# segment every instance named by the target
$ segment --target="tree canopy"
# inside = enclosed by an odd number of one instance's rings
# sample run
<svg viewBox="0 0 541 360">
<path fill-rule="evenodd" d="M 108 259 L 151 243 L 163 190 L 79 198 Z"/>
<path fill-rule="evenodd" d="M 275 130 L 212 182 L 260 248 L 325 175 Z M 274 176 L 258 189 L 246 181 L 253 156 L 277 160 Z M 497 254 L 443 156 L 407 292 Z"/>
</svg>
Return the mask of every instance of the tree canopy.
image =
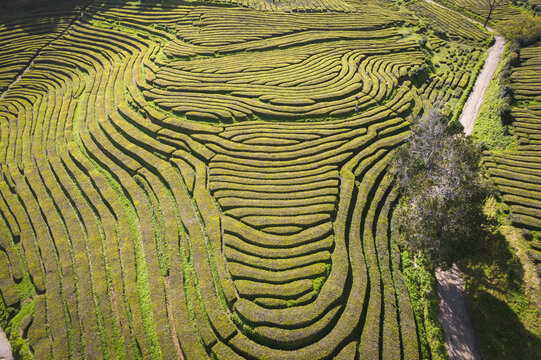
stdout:
<svg viewBox="0 0 541 360">
<path fill-rule="evenodd" d="M 452 134 L 447 126 L 447 122 L 438 109 L 430 109 L 412 126 L 413 134 L 408 143 L 399 149 L 390 168 L 397 176 L 397 183 L 401 196 L 395 212 L 394 224 L 400 232 L 400 246 L 414 252 L 421 251 L 434 266 L 448 267 L 477 249 L 484 219 L 482 208 L 489 191 L 488 183 L 482 173 L 480 163 L 482 152 L 480 148 L 473 143 L 471 139 L 463 134 Z"/>
<path fill-rule="evenodd" d="M 524 12 L 523 14 L 501 22 L 497 26 L 498 32 L 504 36 L 508 41 L 513 42 L 515 41 L 524 46 L 535 43 L 541 39 L 541 20 L 538 16 L 533 16 Z"/>
</svg>

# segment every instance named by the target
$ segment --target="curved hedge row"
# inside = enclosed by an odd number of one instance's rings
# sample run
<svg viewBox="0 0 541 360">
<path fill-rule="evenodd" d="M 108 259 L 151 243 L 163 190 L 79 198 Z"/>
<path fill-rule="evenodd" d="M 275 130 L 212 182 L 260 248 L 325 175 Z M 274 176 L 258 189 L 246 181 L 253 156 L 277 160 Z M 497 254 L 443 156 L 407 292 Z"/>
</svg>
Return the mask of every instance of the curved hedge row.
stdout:
<svg viewBox="0 0 541 360">
<path fill-rule="evenodd" d="M 511 211 L 510 218 L 514 224 L 537 231 L 541 230 L 541 107 L 537 103 L 540 98 L 541 79 L 539 75 L 541 68 L 541 44 L 539 43 L 520 49 L 520 63 L 512 69 L 511 82 L 510 87 L 515 101 L 511 109 L 511 119 L 515 134 L 519 141 L 518 150 L 499 154 L 486 152 L 484 159 L 489 171 L 490 178 L 496 185 L 505 203 L 509 205 Z M 533 246 L 528 250 L 531 258 L 538 268 L 538 272 L 541 273 L 541 252 Z"/>
<path fill-rule="evenodd" d="M 397 28 L 415 23 L 415 18 L 377 3 L 299 1 L 284 4 L 293 12 L 281 12 L 273 2 L 245 2 L 245 9 L 229 5 L 157 5 L 95 0 L 42 39 L 29 56 L 18 49 L 34 41 L 41 22 L 29 25 L 29 34 L 0 28 L 0 44 L 14 44 L 0 50 L 0 65 L 10 76 L 24 70 L 17 82 L 11 77 L 0 104 L 0 323 L 23 358 L 203 359 L 207 358 L 292 359 L 366 358 L 419 359 L 415 322 L 390 237 L 389 221 L 396 195 L 387 167 L 394 150 L 410 136 L 407 118 L 421 113 L 423 104 L 407 79 L 409 70 L 423 63 L 424 55 L 416 41 L 403 37 Z"/>
</svg>

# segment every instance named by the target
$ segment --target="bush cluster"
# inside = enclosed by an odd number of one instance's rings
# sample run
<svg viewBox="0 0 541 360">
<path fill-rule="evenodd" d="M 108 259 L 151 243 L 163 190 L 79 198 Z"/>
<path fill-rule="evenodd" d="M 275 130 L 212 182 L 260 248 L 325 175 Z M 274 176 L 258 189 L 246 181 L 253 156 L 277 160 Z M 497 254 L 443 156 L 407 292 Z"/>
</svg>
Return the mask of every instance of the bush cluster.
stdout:
<svg viewBox="0 0 541 360">
<path fill-rule="evenodd" d="M 504 36 L 509 42 L 516 42 L 523 46 L 529 45 L 541 40 L 541 18 L 525 13 L 521 14 L 521 15 L 513 17 L 508 20 L 504 21 L 498 23 L 497 28 L 498 32 Z"/>
</svg>

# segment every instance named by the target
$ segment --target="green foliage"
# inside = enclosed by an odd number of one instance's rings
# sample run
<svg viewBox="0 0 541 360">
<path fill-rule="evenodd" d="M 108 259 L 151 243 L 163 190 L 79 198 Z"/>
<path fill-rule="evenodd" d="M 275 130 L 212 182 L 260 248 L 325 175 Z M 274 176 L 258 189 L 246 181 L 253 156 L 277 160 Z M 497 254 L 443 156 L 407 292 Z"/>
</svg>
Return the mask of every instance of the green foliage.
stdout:
<svg viewBox="0 0 541 360">
<path fill-rule="evenodd" d="M 527 13 L 523 13 L 518 16 L 513 17 L 505 21 L 499 22 L 496 27 L 499 33 L 503 35 L 509 42 L 517 42 L 524 46 L 532 44 L 541 39 L 541 20 L 538 16 L 533 16 Z"/>
<path fill-rule="evenodd" d="M 472 313 L 482 352 L 486 359 L 541 359 L 541 311 L 526 293 L 525 288 L 530 285 L 525 283 L 526 278 L 523 266 L 514 247 L 509 244 L 509 237 L 517 237 L 516 241 L 525 242 L 518 235 L 505 224 L 508 220 L 496 212 L 503 204 L 491 198 L 490 207 L 485 207 L 485 211 L 492 220 L 487 230 L 483 250 L 461 264 L 464 273 L 465 287 Z"/>
<path fill-rule="evenodd" d="M 446 359 L 446 354 L 445 345 L 443 341 L 443 330 L 437 316 L 439 306 L 436 296 L 435 277 L 433 271 L 426 262 L 423 254 L 419 252 L 415 259 L 409 251 L 404 251 L 401 253 L 402 263 L 402 270 L 414 312 L 418 329 L 422 358 L 425 359 Z"/>
<path fill-rule="evenodd" d="M 458 260 L 477 250 L 476 236 L 479 232 L 483 223 L 482 204 L 488 193 L 488 186 L 482 177 L 480 168 L 481 150 L 470 139 L 461 134 L 449 134 L 447 124 L 437 109 L 430 109 L 413 127 L 414 134 L 408 144 L 400 148 L 393 162 L 392 169 L 398 176 L 398 185 L 402 195 L 395 213 L 396 225 L 400 232 L 400 246 L 413 252 L 422 251 L 432 266 L 448 267 Z"/>
<path fill-rule="evenodd" d="M 424 82 L 427 78 L 429 73 L 429 68 L 427 64 L 423 63 L 422 65 L 418 66 L 412 68 L 408 73 L 409 78 L 416 83 L 420 84 L 420 83 Z"/>
<path fill-rule="evenodd" d="M 505 90 L 501 85 L 509 76 L 511 72 L 510 67 L 507 65 L 512 57 L 511 49 L 508 49 L 504 54 L 500 63 L 487 89 L 477 120 L 476 120 L 472 134 L 474 141 L 487 147 L 489 150 L 498 152 L 516 149 L 518 144 L 515 137 L 509 135 L 509 125 L 504 123 L 500 114 L 509 115 L 508 110 L 509 92 Z"/>
</svg>

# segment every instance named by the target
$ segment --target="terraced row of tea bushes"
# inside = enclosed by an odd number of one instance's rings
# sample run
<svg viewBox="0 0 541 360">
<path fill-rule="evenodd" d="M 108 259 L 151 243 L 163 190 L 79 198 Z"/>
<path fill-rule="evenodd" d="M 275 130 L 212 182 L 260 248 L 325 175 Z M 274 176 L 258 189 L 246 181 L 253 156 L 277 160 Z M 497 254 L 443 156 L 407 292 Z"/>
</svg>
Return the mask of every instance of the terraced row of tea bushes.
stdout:
<svg viewBox="0 0 541 360">
<path fill-rule="evenodd" d="M 37 54 L 37 52 L 58 36 L 65 31 L 76 18 L 80 11 L 79 7 L 70 9 L 54 8 L 41 9 L 27 12 L 22 15 L 18 15 L 10 14 L 10 16 L 0 17 L 0 93 L 1 94 L 29 64 Z M 88 4 L 81 2 L 82 8 Z"/>
<path fill-rule="evenodd" d="M 388 245 L 381 237 L 387 238 L 388 215 L 392 198 L 389 191 L 391 180 L 384 171 L 391 155 L 388 151 L 405 139 L 407 126 L 401 119 L 390 117 L 381 108 L 358 118 L 328 123 L 288 123 L 264 124 L 255 121 L 226 126 L 220 134 L 198 136 L 216 155 L 209 164 L 209 186 L 223 213 L 221 220 L 227 267 L 238 292 L 238 298 L 229 303 L 232 311 L 245 326 L 227 342 L 211 345 L 217 356 L 229 353 L 255 358 L 301 358 L 354 357 L 358 350 L 364 356 L 379 356 L 380 348 L 391 357 L 418 358 L 418 349 L 402 349 L 402 341 L 409 344 L 417 340 L 411 333 L 401 333 L 397 324 L 397 302 L 392 272 L 378 268 L 388 266 Z M 290 218 L 324 214 L 330 211 L 334 220 L 324 217 L 311 224 Z M 367 273 L 362 253 L 369 254 L 370 268 Z M 250 218 L 258 215 L 267 222 L 254 224 Z M 351 152 L 364 143 L 363 150 L 355 154 Z M 327 150 L 312 151 L 328 143 Z M 403 317 L 412 316 L 405 307 Z M 325 211 L 326 204 L 336 207 Z M 215 329 L 216 338 L 220 338 L 219 329 Z M 306 203 L 325 207 L 317 209 Z M 317 176 L 321 178 L 314 184 L 312 179 Z M 383 299 L 389 304 L 382 309 Z M 337 171 L 347 158 L 351 159 Z M 298 208 L 304 203 L 306 210 Z"/>
<path fill-rule="evenodd" d="M 289 35 L 311 31 L 353 31 L 376 30 L 391 27 L 409 19 L 400 13 L 396 18 L 395 13 L 381 9 L 376 12 L 370 7 L 361 11 L 356 15 L 335 13 L 332 17 L 325 14 L 298 14 L 255 12 L 244 9 L 228 8 L 196 7 L 181 19 L 178 19 L 176 24 L 170 27 L 177 31 L 178 37 L 183 41 L 195 45 L 219 47 L 216 50 L 223 51 L 221 46 L 243 42 L 259 40 L 266 38 Z M 366 16 L 368 11 L 371 16 Z"/>
<path fill-rule="evenodd" d="M 277 12 L 326 12 L 330 11 L 337 12 L 355 12 L 354 2 L 353 4 L 348 1 L 340 0 L 287 0 L 283 1 L 267 0 L 214 0 L 219 3 L 225 3 L 248 8 L 260 11 Z"/>
<path fill-rule="evenodd" d="M 479 67 L 482 60 L 482 54 L 480 49 L 454 45 L 450 45 L 438 46 L 433 44 L 434 40 L 430 38 L 429 43 L 434 52 L 434 56 L 432 59 L 432 65 L 434 68 L 434 74 L 428 77 L 420 84 L 416 90 L 424 103 L 429 104 L 442 106 L 447 115 L 453 115 L 457 109 L 453 106 L 466 96 L 466 90 L 475 80 L 475 69 Z"/>
<path fill-rule="evenodd" d="M 527 227 L 537 231 L 541 229 L 541 108 L 539 104 L 541 83 L 539 75 L 541 68 L 541 44 L 538 43 L 524 48 L 520 52 L 521 63 L 514 68 L 511 77 L 511 87 L 516 102 L 511 110 L 512 124 L 515 129 L 515 133 L 519 140 L 519 145 L 517 151 L 506 153 L 486 153 L 485 162 L 489 168 L 490 179 L 495 183 L 505 202 L 511 207 L 511 220 L 517 225 Z M 533 247 L 529 251 L 541 274 L 541 249 Z"/>
<path fill-rule="evenodd" d="M 167 190 L 154 173 L 162 174 L 156 168 L 144 169 L 141 164 L 159 165 L 155 154 L 141 148 L 135 149 L 133 141 L 143 141 L 159 153 L 170 153 L 176 149 L 158 143 L 133 125 L 145 121 L 145 131 L 152 129 L 147 120 L 130 109 L 124 96 L 126 88 L 134 90 L 134 63 L 147 55 L 149 44 L 128 35 L 95 28 L 83 22 L 74 26 L 69 36 L 63 36 L 41 52 L 30 71 L 7 93 L 3 107 L 8 122 L 3 122 L 2 145 L 9 144 L 2 151 L 3 176 L 11 191 L 3 194 L 10 205 L 2 208 L 2 213 L 11 214 L 9 230 L 17 240 L 17 224 L 23 225 L 26 232 L 35 230 L 23 239 L 24 259 L 28 260 L 29 277 L 46 300 L 37 303 L 36 315 L 28 331 L 29 345 L 37 358 L 103 357 L 136 358 L 173 358 L 181 351 L 167 312 L 169 301 L 181 310 L 185 298 L 173 300 L 166 287 L 175 277 L 163 278 L 170 270 L 170 262 L 181 264 L 179 257 L 168 253 L 168 246 L 178 250 L 179 229 Z M 183 282 L 176 273 L 175 293 L 182 296 Z M 191 328 L 183 322 L 175 324 L 182 332 L 189 333 Z M 31 257 L 33 247 L 40 250 L 37 259 Z M 176 185 L 179 176 L 175 175 L 168 180 Z M 131 116 L 132 123 L 126 123 L 124 115 Z M 13 214 L 18 205 L 24 211 Z M 132 93 L 135 99 L 139 95 L 138 90 Z"/>
<path fill-rule="evenodd" d="M 484 23 L 490 9 L 487 3 L 482 0 L 435 0 L 443 5 L 459 11 L 464 11 L 475 16 L 480 23 Z M 512 5 L 512 0 L 502 2 L 502 4 L 494 9 L 490 19 L 492 22 L 506 20 L 521 13 L 521 9 Z"/>
<path fill-rule="evenodd" d="M 475 24 L 464 18 L 456 15 L 455 13 L 436 5 L 435 5 L 422 0 L 411 3 L 408 3 L 408 7 L 412 9 L 418 17 L 420 17 L 425 22 L 427 27 L 433 30 L 436 35 L 456 41 L 476 46 L 483 46 L 487 45 L 491 38 L 490 34 L 478 24 Z"/>
<path fill-rule="evenodd" d="M 287 53 L 277 50 L 267 52 L 258 58 L 258 68 L 253 64 L 254 55 L 235 55 L 226 60 L 221 58 L 215 58 L 187 61 L 176 61 L 160 68 L 152 81 L 153 89 L 144 92 L 145 97 L 161 108 L 170 110 L 179 115 L 185 114 L 190 118 L 198 118 L 210 121 L 228 121 L 250 117 L 256 115 L 262 117 L 279 117 L 292 118 L 304 116 L 314 116 L 337 115 L 366 109 L 396 91 L 399 77 L 406 75 L 411 65 L 420 62 L 420 54 L 412 53 L 409 58 L 403 54 L 389 55 L 382 57 L 366 57 L 360 51 L 312 46 L 300 48 L 288 58 Z M 284 54 L 286 64 L 276 64 L 272 60 Z M 214 73 L 202 72 L 206 68 L 217 69 Z M 349 45 L 353 47 L 361 42 L 352 41 Z M 310 54 L 299 59 L 303 52 Z M 178 94 L 182 94 L 182 98 L 178 98 Z M 232 63 L 237 64 L 229 68 Z"/>
<path fill-rule="evenodd" d="M 170 59 L 156 58 L 159 69 L 147 77 L 154 87 L 144 95 L 159 106 L 176 114 L 209 121 L 227 121 L 255 116 L 269 117 L 274 116 L 289 117 L 337 115 L 368 107 L 391 93 L 398 82 L 398 78 L 406 75 L 408 67 L 419 62 L 422 56 L 414 42 L 405 42 L 390 45 L 386 40 L 399 39 L 399 34 L 393 29 L 374 30 L 376 26 L 385 28 L 390 25 L 389 19 L 381 15 L 365 18 L 335 14 L 331 16 L 320 14 L 293 15 L 250 12 L 246 10 L 232 9 L 218 13 L 216 9 L 199 8 L 186 15 L 176 28 L 182 38 L 169 42 L 163 50 Z M 387 61 L 368 58 L 360 53 L 387 54 L 392 51 L 409 52 L 408 56 L 386 55 Z M 242 52 L 231 56 L 202 58 L 189 61 L 174 59 L 180 56 L 230 54 Z M 179 91 L 185 97 L 179 102 L 176 95 Z M 329 42 L 341 39 L 350 41 Z M 147 72 L 153 72 L 152 66 Z"/>
<path fill-rule="evenodd" d="M 366 20 L 346 19 L 344 13 L 310 14 L 282 14 L 292 33 L 263 26 L 272 13 L 221 7 L 228 18 L 221 23 L 198 25 L 209 42 L 214 31 L 217 44 L 182 40 L 183 18 L 198 13 L 201 24 L 221 14 L 211 7 L 157 6 L 95 1 L 66 31 L 42 48 L 20 80 L 10 86 L 0 103 L 0 280 L 2 322 L 18 353 L 38 358 L 203 359 L 419 358 L 418 340 L 411 306 L 389 238 L 389 219 L 396 195 L 386 168 L 395 150 L 409 135 L 407 117 L 423 111 L 406 78 L 409 69 L 421 63 L 423 55 L 415 41 L 403 40 L 384 13 L 393 18 L 393 12 L 374 3 L 364 6 Z M 257 34 L 256 22 L 235 42 L 223 42 L 244 18 L 258 19 L 266 37 Z M 193 49 L 194 58 L 178 58 L 175 46 Z M 365 31 L 351 29 L 364 20 Z M 327 31 L 320 24 L 340 23 Z M 314 15 L 320 18 L 310 27 Z"/>
</svg>

